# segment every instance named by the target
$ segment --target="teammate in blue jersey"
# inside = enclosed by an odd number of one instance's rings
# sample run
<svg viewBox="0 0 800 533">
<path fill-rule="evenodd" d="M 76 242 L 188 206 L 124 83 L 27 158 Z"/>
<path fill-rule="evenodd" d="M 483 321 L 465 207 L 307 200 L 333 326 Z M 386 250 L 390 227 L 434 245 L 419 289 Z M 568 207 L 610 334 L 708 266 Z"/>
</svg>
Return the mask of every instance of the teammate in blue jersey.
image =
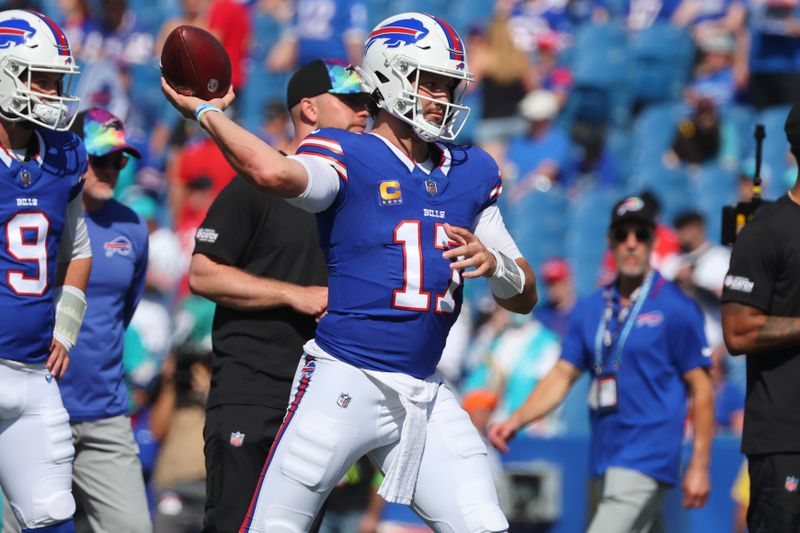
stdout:
<svg viewBox="0 0 800 533">
<path fill-rule="evenodd" d="M 93 266 L 86 293 L 88 304 L 78 343 L 74 346 L 72 366 L 60 384 L 63 401 L 69 415 L 75 451 L 73 478 L 77 498 L 85 511 L 92 531 L 143 533 L 152 531 L 141 467 L 128 413 L 128 398 L 123 369 L 123 335 L 143 293 L 148 255 L 148 232 L 146 224 L 136 213 L 113 198 L 116 182 L 129 157 L 140 157 L 139 151 L 127 144 L 121 120 L 104 109 L 92 108 L 79 114 L 72 128 L 83 140 L 90 161 L 82 194 L 85 216 L 93 253 Z"/>
<path fill-rule="evenodd" d="M 460 102 L 471 77 L 462 40 L 445 21 L 422 13 L 406 13 L 385 19 L 372 32 L 365 45 L 361 74 L 373 103 L 374 129 L 369 135 L 330 129 L 315 131 L 300 144 L 297 155 L 285 158 L 217 111 L 231 103 L 233 92 L 210 102 L 178 95 L 162 80 L 166 97 L 187 117 L 194 115 L 219 145 L 235 169 L 261 189 L 317 214 L 321 243 L 329 268 L 328 310 L 299 365 L 286 417 L 266 462 L 259 485 L 240 531 L 279 533 L 306 531 L 324 498 L 356 459 L 367 454 L 386 475 L 379 492 L 386 500 L 409 504 L 436 532 L 503 532 L 509 526 L 499 506 L 484 445 L 469 419 L 435 369 L 450 328 L 460 310 L 462 277 L 486 277 L 500 306 L 526 314 L 536 302 L 535 278 L 506 230 L 496 204 L 502 188 L 497 164 L 479 148 L 452 144 L 469 109 Z"/>
<path fill-rule="evenodd" d="M 0 293 L 0 413 L 0 484 L 23 531 L 72 532 L 72 515 L 76 506 L 70 489 L 73 452 L 67 416 L 55 380 L 62 377 L 69 363 L 69 349 L 75 344 L 85 308 L 85 289 L 91 265 L 91 251 L 81 208 L 82 178 L 86 169 L 86 155 L 81 141 L 67 130 L 79 99 L 68 94 L 68 80 L 79 72 L 63 32 L 47 16 L 30 11 L 12 10 L 0 12 L 0 178 Z"/>
</svg>

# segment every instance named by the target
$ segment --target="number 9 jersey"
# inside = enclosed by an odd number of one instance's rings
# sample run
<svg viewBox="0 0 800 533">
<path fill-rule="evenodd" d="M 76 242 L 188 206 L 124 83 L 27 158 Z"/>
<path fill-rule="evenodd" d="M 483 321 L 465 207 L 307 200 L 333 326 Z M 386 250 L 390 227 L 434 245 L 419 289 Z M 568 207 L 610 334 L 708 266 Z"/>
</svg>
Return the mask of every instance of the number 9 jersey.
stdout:
<svg viewBox="0 0 800 533">
<path fill-rule="evenodd" d="M 32 155 L 25 161 L 19 161 L 4 149 L 0 147 L 0 178 L 4 182 L 0 188 L 0 318 L 0 357 L 30 363 L 46 361 L 53 333 L 54 319 L 53 283 L 56 275 L 58 249 L 64 227 L 68 203 L 79 195 L 83 184 L 82 179 L 87 167 L 87 156 L 82 143 L 75 134 L 36 128 L 32 141 Z"/>
<path fill-rule="evenodd" d="M 494 160 L 480 148 L 431 142 L 430 159 L 424 164 L 416 164 L 379 135 L 350 133 L 342 130 L 324 129 L 312 133 L 301 144 L 295 157 L 300 160 L 311 158 L 331 165 L 339 177 L 338 193 L 329 208 L 317 214 L 321 246 L 326 256 L 329 272 L 328 312 L 317 327 L 316 344 L 334 357 L 360 368 L 404 373 L 422 379 L 433 373 L 441 355 L 448 333 L 460 310 L 462 282 L 460 272 L 450 270 L 451 261 L 444 259 L 441 254 L 455 243 L 448 238 L 443 227 L 445 223 L 475 231 L 481 212 L 496 204 L 501 191 L 500 173 Z M 509 238 L 513 248 L 511 255 L 519 258 L 519 253 Z"/>
</svg>

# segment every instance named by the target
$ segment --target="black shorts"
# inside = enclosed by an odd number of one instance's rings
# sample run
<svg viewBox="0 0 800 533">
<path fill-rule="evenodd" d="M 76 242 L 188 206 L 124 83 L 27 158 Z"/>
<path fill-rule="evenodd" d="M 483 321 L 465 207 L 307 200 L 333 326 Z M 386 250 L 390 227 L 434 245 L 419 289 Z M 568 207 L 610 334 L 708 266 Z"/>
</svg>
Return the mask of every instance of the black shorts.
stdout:
<svg viewBox="0 0 800 533">
<path fill-rule="evenodd" d="M 263 466 L 270 448 L 280 427 L 285 411 L 264 406 L 231 404 L 213 407 L 207 410 L 204 430 L 206 478 L 206 495 L 204 533 L 228 533 L 238 531 L 242 523 L 253 496 Z"/>
<path fill-rule="evenodd" d="M 783 533 L 800 531 L 800 454 L 764 454 L 762 455 L 748 455 L 748 466 L 750 478 L 750 504 L 747 516 L 747 523 L 750 533 Z"/>
</svg>

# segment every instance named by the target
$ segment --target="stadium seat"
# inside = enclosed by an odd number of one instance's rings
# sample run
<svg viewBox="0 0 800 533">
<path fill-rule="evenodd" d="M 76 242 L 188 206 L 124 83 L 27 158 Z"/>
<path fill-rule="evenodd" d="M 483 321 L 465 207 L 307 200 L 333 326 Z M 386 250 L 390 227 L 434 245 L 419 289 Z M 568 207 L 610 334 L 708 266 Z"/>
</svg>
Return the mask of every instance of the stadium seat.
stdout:
<svg viewBox="0 0 800 533">
<path fill-rule="evenodd" d="M 667 23 L 658 23 L 635 34 L 631 40 L 632 69 L 631 76 L 631 83 L 634 101 L 645 105 L 679 98 L 685 84 L 689 78 L 694 57 L 694 46 L 687 30 L 673 26 Z"/>
<path fill-rule="evenodd" d="M 705 216 L 707 236 L 712 242 L 719 243 L 721 234 L 721 211 L 723 206 L 735 203 L 737 198 L 737 179 L 735 173 L 725 169 L 715 163 L 702 166 L 697 174 L 692 177 L 689 191 L 689 195 L 693 200 L 693 207 Z"/>
<path fill-rule="evenodd" d="M 624 124 L 628 119 L 627 111 L 629 107 L 628 74 L 628 59 L 625 30 L 621 25 L 611 23 L 602 25 L 587 24 L 576 33 L 574 44 L 568 55 L 571 59 L 568 65 L 573 75 L 574 84 L 563 113 L 566 123 L 578 120 L 595 123 L 605 123 Z"/>
<path fill-rule="evenodd" d="M 528 194 L 517 203 L 507 207 L 506 221 L 521 251 L 535 269 L 545 260 L 550 257 L 564 255 L 564 238 L 567 228 L 567 221 L 564 215 L 569 207 L 565 192 L 556 185 L 550 190 L 546 192 L 536 190 Z"/>
<path fill-rule="evenodd" d="M 599 267 L 606 249 L 606 235 L 610 209 L 624 195 L 620 190 L 605 188 L 589 185 L 578 190 L 572 199 L 567 212 L 568 224 L 565 246 L 565 255 L 573 270 L 578 294 L 585 295 L 595 289 Z"/>
<path fill-rule="evenodd" d="M 766 135 L 763 147 L 763 162 L 771 169 L 771 179 L 765 190 L 765 197 L 771 199 L 777 198 L 787 190 L 788 186 L 785 178 L 788 170 L 793 162 L 791 156 L 788 155 L 788 146 L 783 128 L 789 110 L 789 106 L 780 106 L 766 109 L 756 115 L 756 122 L 764 124 Z"/>
</svg>

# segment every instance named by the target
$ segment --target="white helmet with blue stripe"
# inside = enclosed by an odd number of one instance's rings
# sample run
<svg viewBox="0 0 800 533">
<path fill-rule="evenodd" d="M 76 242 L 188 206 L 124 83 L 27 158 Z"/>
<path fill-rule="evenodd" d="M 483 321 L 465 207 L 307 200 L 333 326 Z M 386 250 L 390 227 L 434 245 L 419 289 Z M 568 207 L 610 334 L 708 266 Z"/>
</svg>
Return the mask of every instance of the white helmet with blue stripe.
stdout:
<svg viewBox="0 0 800 533">
<path fill-rule="evenodd" d="M 411 125 L 416 135 L 428 143 L 436 140 L 453 141 L 463 126 L 469 113 L 469 107 L 462 105 L 464 91 L 473 78 L 467 68 L 467 59 L 465 47 L 457 32 L 445 21 L 432 15 L 415 12 L 409 12 L 390 17 L 379 23 L 372 31 L 366 41 L 362 65 L 359 69 L 366 91 L 371 94 L 376 105 L 401 120 Z M 428 72 L 453 78 L 456 82 L 449 102 L 437 101 L 445 108 L 441 124 L 430 122 L 424 118 L 423 109 L 425 102 L 432 100 L 417 91 L 420 72 Z"/>
<path fill-rule="evenodd" d="M 0 116 L 7 121 L 25 120 L 50 129 L 61 131 L 69 129 L 79 102 L 78 98 L 67 93 L 71 80 L 79 71 L 63 31 L 49 18 L 41 13 L 25 10 L 8 10 L 0 12 Z M 61 74 L 58 96 L 35 91 L 31 88 L 31 79 L 37 73 Z"/>
</svg>

